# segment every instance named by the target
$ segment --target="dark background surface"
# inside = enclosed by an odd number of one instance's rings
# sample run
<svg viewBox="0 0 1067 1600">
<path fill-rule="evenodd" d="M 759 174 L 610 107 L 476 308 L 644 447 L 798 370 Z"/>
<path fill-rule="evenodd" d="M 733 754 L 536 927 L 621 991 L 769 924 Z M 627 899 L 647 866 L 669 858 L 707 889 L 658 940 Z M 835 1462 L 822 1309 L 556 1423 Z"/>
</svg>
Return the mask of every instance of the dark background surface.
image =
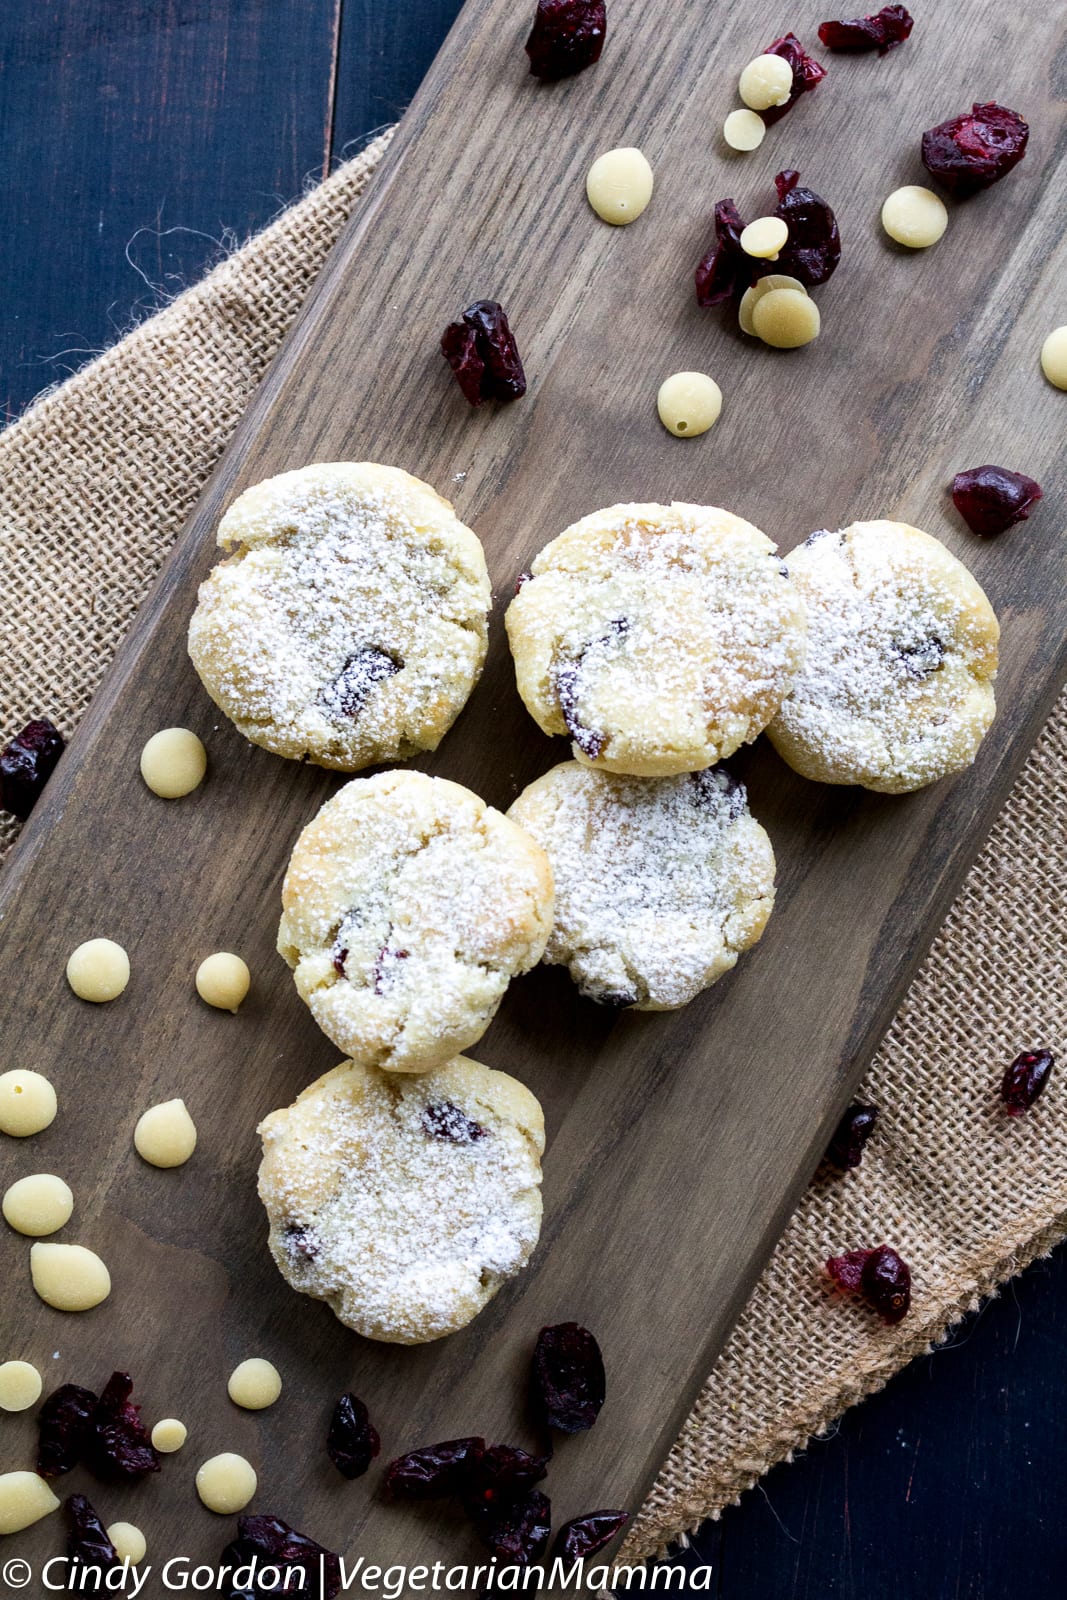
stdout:
<svg viewBox="0 0 1067 1600">
<path fill-rule="evenodd" d="M 0 15 L 0 182 L 2 186 L 0 382 L 6 418 L 181 289 L 403 110 L 459 6 L 454 0 L 200 0 L 9 0 Z M 696 1539 L 681 1564 L 711 1563 L 720 1600 L 1025 1600 L 1067 1593 L 1067 1410 L 1063 1374 L 1067 1329 L 1067 1273 L 1063 1251 L 1030 1271 L 955 1332 L 947 1347 L 916 1363 L 791 1465 L 782 1465 Z"/>
</svg>

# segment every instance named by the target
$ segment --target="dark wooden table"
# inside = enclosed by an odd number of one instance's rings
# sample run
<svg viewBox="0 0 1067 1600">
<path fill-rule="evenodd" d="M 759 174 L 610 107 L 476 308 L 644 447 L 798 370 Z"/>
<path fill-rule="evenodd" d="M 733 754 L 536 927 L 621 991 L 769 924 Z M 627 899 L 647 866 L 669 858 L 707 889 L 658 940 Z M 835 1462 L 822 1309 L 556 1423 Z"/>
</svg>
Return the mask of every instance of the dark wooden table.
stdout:
<svg viewBox="0 0 1067 1600">
<path fill-rule="evenodd" d="M 8 418 L 205 270 L 224 248 L 243 238 L 404 108 L 459 5 L 451 0 L 141 0 L 9 0 L 0 17 L 0 147 L 2 151 L 0 394 Z M 832 1595 L 868 1600 L 1040 1600 L 1063 1594 L 1067 1421 L 1062 1372 L 1067 1330 L 1067 1258 L 1062 1252 L 1035 1267 L 957 1331 L 948 1347 L 916 1363 L 792 1465 L 780 1467 L 717 1523 L 707 1525 L 680 1563 L 713 1565 L 720 1600 L 823 1600 Z"/>
</svg>

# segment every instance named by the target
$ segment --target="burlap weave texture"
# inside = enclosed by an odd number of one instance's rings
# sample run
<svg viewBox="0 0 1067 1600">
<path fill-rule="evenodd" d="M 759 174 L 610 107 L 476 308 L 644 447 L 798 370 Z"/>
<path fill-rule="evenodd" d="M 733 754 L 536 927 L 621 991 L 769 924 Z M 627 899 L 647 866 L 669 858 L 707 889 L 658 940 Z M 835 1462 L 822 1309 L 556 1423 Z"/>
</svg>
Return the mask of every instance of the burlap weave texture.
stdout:
<svg viewBox="0 0 1067 1600">
<path fill-rule="evenodd" d="M 1062 934 L 1067 876 L 1067 700 L 1060 702 L 872 1066 L 861 1094 L 882 1109 L 881 1127 L 857 1173 L 815 1181 L 795 1214 L 630 1534 L 626 1555 L 651 1554 L 736 1498 L 740 1491 L 936 1340 L 977 1299 L 1067 1233 L 1067 1088 L 1056 1082 L 1029 1118 L 1009 1125 L 997 1111 L 996 1088 L 1003 1065 L 1028 1044 L 1067 1044 L 1067 957 Z M 385 134 L 198 284 L 40 402 L 0 436 L 0 616 L 5 644 L 0 691 L 0 730 L 12 731 L 33 715 L 48 714 L 71 732 L 336 237 L 387 145 Z M 890 1238 L 912 1264 L 915 1280 L 914 1313 L 895 1330 L 827 1296 L 818 1269 L 828 1253 Z M 8 819 L 0 824 L 0 853 L 10 847 L 16 831 Z"/>
</svg>

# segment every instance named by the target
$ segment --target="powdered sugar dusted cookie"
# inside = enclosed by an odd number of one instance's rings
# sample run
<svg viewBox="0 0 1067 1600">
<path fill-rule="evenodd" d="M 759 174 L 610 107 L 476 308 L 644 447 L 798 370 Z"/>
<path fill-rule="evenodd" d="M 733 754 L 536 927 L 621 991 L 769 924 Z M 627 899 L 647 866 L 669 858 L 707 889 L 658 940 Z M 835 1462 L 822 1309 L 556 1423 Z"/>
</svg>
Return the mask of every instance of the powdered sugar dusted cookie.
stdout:
<svg viewBox="0 0 1067 1600">
<path fill-rule="evenodd" d="M 551 770 L 521 794 L 508 812 L 544 846 L 552 866 L 556 887 L 556 918 L 544 960 L 566 965 L 584 995 L 604 1003 L 656 1010 L 680 1007 L 734 966 L 739 953 L 757 942 L 773 909 L 775 861 L 768 835 L 749 813 L 744 787 L 720 768 L 665 779 L 622 778 L 569 761 Z"/>
<path fill-rule="evenodd" d="M 507 1280 L 525 1266 L 539 1237 L 542 1208 L 540 1190 L 544 1129 L 541 1107 L 519 1081 L 462 1056 L 424 1075 L 402 1078 L 350 1062 L 342 1063 L 304 1091 L 290 1108 L 272 1113 L 260 1127 L 264 1149 L 258 1187 L 270 1221 L 270 1249 L 283 1276 L 296 1290 L 327 1301 L 342 1322 L 369 1338 L 408 1345 L 432 1340 L 465 1326 Z"/>
<path fill-rule="evenodd" d="M 808 603 L 809 643 L 806 665 L 767 732 L 778 751 L 794 770 L 811 779 L 893 793 L 915 790 L 966 767 L 972 762 L 995 713 L 993 684 L 998 660 L 999 623 L 984 593 L 967 569 L 936 539 L 909 524 L 882 520 L 856 523 L 839 532 L 819 531 L 789 557 L 789 571 Z"/>
<path fill-rule="evenodd" d="M 428 485 L 398 469 L 367 462 L 311 465 L 267 480 L 240 494 L 219 524 L 218 544 L 235 552 L 202 583 L 189 632 L 189 653 L 209 695 L 250 741 L 282 755 L 348 771 L 434 749 L 465 703 L 480 673 L 486 649 L 490 587 L 482 548 L 476 536 Z"/>
<path fill-rule="evenodd" d="M 640 775 L 666 775 L 706 768 L 757 736 L 785 697 L 804 658 L 805 608 L 768 539 L 751 524 L 721 509 L 677 503 L 617 505 L 581 519 L 541 551 L 509 607 L 506 619 L 519 692 L 532 716 L 547 734 L 571 734 L 575 758 L 611 771 Z"/>
<path fill-rule="evenodd" d="M 294 971 L 297 988 L 326 1035 L 357 1062 L 402 1072 L 422 1072 L 450 1058 L 483 1035 L 512 977 L 538 963 L 553 919 L 552 875 L 544 851 L 520 827 L 460 785 L 413 771 L 392 771 L 348 783 L 320 811 L 298 838 L 285 878 L 278 949 Z"/>
</svg>

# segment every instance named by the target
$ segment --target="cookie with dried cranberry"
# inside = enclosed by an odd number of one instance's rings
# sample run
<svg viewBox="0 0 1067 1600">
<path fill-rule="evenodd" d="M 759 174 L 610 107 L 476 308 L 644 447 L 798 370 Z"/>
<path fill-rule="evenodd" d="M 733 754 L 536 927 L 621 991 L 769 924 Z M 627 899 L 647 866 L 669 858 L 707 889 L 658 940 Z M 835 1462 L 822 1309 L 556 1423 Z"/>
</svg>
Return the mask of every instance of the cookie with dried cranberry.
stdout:
<svg viewBox="0 0 1067 1600">
<path fill-rule="evenodd" d="M 541 847 L 519 826 L 460 785 L 413 771 L 390 771 L 347 783 L 304 829 L 295 846 L 284 881 L 278 948 L 294 972 L 297 989 L 322 1029 L 338 1047 L 359 1062 L 398 1072 L 424 1072 L 471 1045 L 486 1031 L 511 978 L 539 962 L 553 918 L 551 867 Z"/>
<path fill-rule="evenodd" d="M 676 503 L 616 505 L 581 519 L 540 551 L 507 611 L 506 622 L 520 696 L 543 732 L 570 735 L 577 760 L 617 773 L 651 777 L 703 770 L 755 738 L 778 709 L 804 659 L 805 607 L 766 536 L 745 520 L 717 508 Z"/>
<path fill-rule="evenodd" d="M 970 765 L 995 715 L 994 681 L 998 658 L 999 624 L 989 601 L 973 576 L 938 540 L 913 526 L 886 520 L 856 523 L 838 532 L 820 531 L 789 556 L 789 571 L 808 604 L 809 642 L 805 667 L 767 732 L 776 749 L 794 770 L 819 782 L 856 785 L 888 794 L 917 790 Z"/>
<path fill-rule="evenodd" d="M 582 993 L 597 1002 L 661 1011 L 683 1006 L 734 966 L 740 953 L 760 939 L 773 907 L 775 862 L 769 837 L 749 811 L 744 787 L 722 768 L 661 779 L 623 777 L 569 762 L 556 767 L 526 788 L 508 811 L 546 850 L 556 885 L 556 914 L 544 961 L 567 966 Z"/>
<path fill-rule="evenodd" d="M 479 676 L 486 652 L 490 586 L 481 542 L 431 487 L 399 469 L 370 463 L 314 464 L 267 480 L 241 493 L 220 522 L 217 543 L 233 553 L 202 583 L 189 631 L 189 654 L 211 698 L 250 741 L 285 756 L 348 772 L 435 748 L 462 708 Z"/>
<path fill-rule="evenodd" d="M 258 1187 L 270 1221 L 269 1247 L 284 1278 L 296 1290 L 327 1302 L 341 1321 L 367 1338 L 416 1345 L 463 1328 L 532 1255 L 541 1225 L 540 1160 L 545 1145 L 542 1110 L 534 1096 L 517 1080 L 462 1056 L 417 1077 L 403 1077 L 344 1061 L 303 1092 L 291 1107 L 271 1113 L 260 1126 L 264 1151 Z"/>
</svg>

